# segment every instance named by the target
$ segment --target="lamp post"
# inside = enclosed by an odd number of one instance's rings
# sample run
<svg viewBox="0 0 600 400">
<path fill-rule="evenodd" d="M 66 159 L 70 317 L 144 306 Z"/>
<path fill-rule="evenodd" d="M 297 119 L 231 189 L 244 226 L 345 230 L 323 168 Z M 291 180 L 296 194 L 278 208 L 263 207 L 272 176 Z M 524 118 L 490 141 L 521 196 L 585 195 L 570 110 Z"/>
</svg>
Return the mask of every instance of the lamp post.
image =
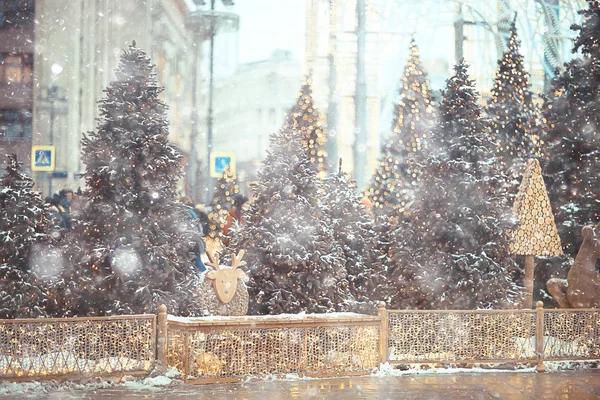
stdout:
<svg viewBox="0 0 600 400">
<path fill-rule="evenodd" d="M 60 87 L 53 85 L 46 88 L 45 96 L 39 95 L 38 100 L 49 105 L 46 106 L 40 106 L 37 108 L 49 111 L 49 145 L 54 146 L 54 129 L 56 116 L 64 114 L 63 108 L 57 108 L 55 103 L 64 103 L 68 100 L 65 97 L 60 95 Z M 50 173 L 48 177 L 49 193 L 50 197 L 52 194 L 52 173 Z"/>
<path fill-rule="evenodd" d="M 193 0 L 197 7 L 196 10 L 187 14 L 185 21 L 186 26 L 196 34 L 196 38 L 201 44 L 205 39 L 210 39 L 209 70 L 209 91 L 207 121 L 207 140 L 206 157 L 207 179 L 206 204 L 210 203 L 212 192 L 212 183 L 210 175 L 210 157 L 212 150 L 213 128 L 213 124 L 214 68 L 214 41 L 215 37 L 218 33 L 229 32 L 236 32 L 239 28 L 239 16 L 230 12 L 215 11 L 215 6 L 216 0 L 210 0 L 210 10 L 204 10 L 198 7 L 207 5 L 204 0 Z M 192 129 L 190 153 L 190 170 L 192 171 L 190 183 L 191 191 L 195 199 L 197 191 L 196 173 L 198 128 L 197 117 L 196 82 L 199 77 L 197 75 L 197 66 L 194 69 L 194 82 L 193 86 L 194 112 L 192 119 Z M 224 6 L 233 6 L 233 0 L 221 0 Z M 196 43 L 195 62 L 198 62 L 198 49 L 199 43 Z"/>
</svg>

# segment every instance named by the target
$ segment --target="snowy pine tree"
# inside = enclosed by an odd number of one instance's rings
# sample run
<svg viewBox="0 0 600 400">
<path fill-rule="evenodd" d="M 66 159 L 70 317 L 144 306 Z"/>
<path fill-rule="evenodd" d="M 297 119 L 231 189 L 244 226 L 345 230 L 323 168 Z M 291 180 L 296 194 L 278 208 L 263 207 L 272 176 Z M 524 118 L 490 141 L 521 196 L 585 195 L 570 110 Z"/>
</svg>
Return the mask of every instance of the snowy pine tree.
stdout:
<svg viewBox="0 0 600 400">
<path fill-rule="evenodd" d="M 572 52 L 581 51 L 582 56 L 565 65 L 564 71 L 553 80 L 552 87 L 546 96 L 542 111 L 548 158 L 542 167 L 555 217 L 556 223 L 565 253 L 574 257 L 582 241 L 581 230 L 584 225 L 599 223 L 600 219 L 600 140 L 599 130 L 600 124 L 600 1 L 589 1 L 589 8 L 578 12 L 583 15 L 583 25 L 575 25 L 571 28 L 579 32 Z"/>
<path fill-rule="evenodd" d="M 304 152 L 297 131 L 283 130 L 272 136 L 271 150 L 264 161 L 255 190 L 254 200 L 246 216 L 239 235 L 232 246 L 236 252 L 242 249 L 246 250 L 245 259 L 249 267 L 250 313 L 261 314 L 297 313 L 302 312 L 318 313 L 344 310 L 348 309 L 349 292 L 342 252 L 334 240 L 332 227 L 318 205 L 317 199 L 322 195 L 322 189 L 315 172 Z"/>
<path fill-rule="evenodd" d="M 429 88 L 429 84 L 419 58 L 419 52 L 414 39 L 410 45 L 410 56 L 402 77 L 398 103 L 395 107 L 395 117 L 392 127 L 392 134 L 382 146 L 380 161 L 367 194 L 373 203 L 375 214 L 390 217 L 403 217 L 413 201 L 413 193 L 419 180 L 419 171 L 417 163 L 422 160 L 434 119 L 434 108 L 431 101 L 431 92 Z"/>
<path fill-rule="evenodd" d="M 505 192 L 505 177 L 495 155 L 494 143 L 490 139 L 489 121 L 482 115 L 474 85 L 467 75 L 467 66 L 464 61 L 455 66 L 455 75 L 448 80 L 440 108 L 440 120 L 434 130 L 430 155 L 423 165 L 423 184 L 417 191 L 412 220 L 403 223 L 396 233 L 392 247 L 393 265 L 388 277 L 398 291 L 390 303 L 393 308 L 441 308 L 470 309 L 480 307 L 506 307 L 518 298 L 518 289 L 513 279 L 516 263 L 509 257 L 505 220 L 511 214 Z"/>
<path fill-rule="evenodd" d="M 185 209 L 177 201 L 177 183 L 181 176 L 180 154 L 168 141 L 168 123 L 166 119 L 166 106 L 158 97 L 160 92 L 150 59 L 134 43 L 122 55 L 116 71 L 116 78 L 105 91 L 106 95 L 100 102 L 101 115 L 97 131 L 85 136 L 82 142 L 85 173 L 87 204 L 83 212 L 80 232 L 85 248 L 83 257 L 73 273 L 76 279 L 82 280 L 78 286 L 80 291 L 73 305 L 77 314 L 113 314 L 154 312 L 158 304 L 165 302 L 174 313 L 190 312 L 182 302 L 194 297 L 187 285 L 196 273 L 192 261 L 191 247 L 199 233 L 192 227 Z"/>
<path fill-rule="evenodd" d="M 385 259 L 377 246 L 377 234 L 374 228 L 374 222 L 361 203 L 360 198 L 355 191 L 356 187 L 355 183 L 348 174 L 342 172 L 340 159 L 339 171 L 328 176 L 324 181 L 325 193 L 321 202 L 327 220 L 330 221 L 334 239 L 343 251 L 344 261 L 350 292 L 357 304 L 353 307 L 353 311 L 372 312 L 376 311 L 376 301 L 384 299 L 385 277 Z"/>
<path fill-rule="evenodd" d="M 43 259 L 36 257 L 35 251 L 42 252 L 42 247 L 35 249 L 37 245 L 49 244 L 51 240 L 49 233 L 52 227 L 47 208 L 39 194 L 33 190 L 33 181 L 21 172 L 21 168 L 16 155 L 8 155 L 8 163 L 6 172 L 2 178 L 2 184 L 0 194 L 0 319 L 36 317 L 45 316 L 48 299 L 47 295 L 37 273 L 44 271 Z"/>
<path fill-rule="evenodd" d="M 302 146 L 308 157 L 312 168 L 323 176 L 327 168 L 327 154 L 325 149 L 326 135 L 321 127 L 319 120 L 319 114 L 314 104 L 314 100 L 312 96 L 311 77 L 309 76 L 299 92 L 295 105 L 290 110 L 282 130 L 291 130 L 297 133 L 301 139 Z"/>
<path fill-rule="evenodd" d="M 527 159 L 540 156 L 539 129 L 537 125 L 537 116 L 530 89 L 529 74 L 525 69 L 523 56 L 519 53 L 520 43 L 516 28 L 516 15 L 511 26 L 507 50 L 498 62 L 498 69 L 488 105 L 488 114 L 491 119 L 491 127 L 494 138 L 497 143 L 497 155 L 516 184 L 522 175 Z"/>
</svg>

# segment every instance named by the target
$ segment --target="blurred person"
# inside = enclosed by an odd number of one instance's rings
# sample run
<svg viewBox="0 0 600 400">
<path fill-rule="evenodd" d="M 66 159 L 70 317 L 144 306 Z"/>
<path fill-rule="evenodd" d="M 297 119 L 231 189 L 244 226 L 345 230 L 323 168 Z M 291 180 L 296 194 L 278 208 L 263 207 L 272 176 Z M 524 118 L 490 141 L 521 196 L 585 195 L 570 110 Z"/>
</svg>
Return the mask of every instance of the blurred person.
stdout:
<svg viewBox="0 0 600 400">
<path fill-rule="evenodd" d="M 232 206 L 226 219 L 226 221 L 223 227 L 223 243 L 228 246 L 232 232 L 232 228 L 235 223 L 243 223 L 243 209 L 245 204 L 248 203 L 248 198 L 241 194 L 234 194 L 233 199 Z"/>
<path fill-rule="evenodd" d="M 74 197 L 72 189 L 62 189 L 59 193 L 54 195 L 55 204 L 58 209 L 61 219 L 59 226 L 70 231 L 72 228 L 71 207 L 71 203 Z"/>
<path fill-rule="evenodd" d="M 193 248 L 194 257 L 193 261 L 195 266 L 202 272 L 206 270 L 206 267 L 202 259 L 202 255 L 206 250 L 206 246 L 204 242 L 204 234 L 200 219 L 198 214 L 194 206 L 193 201 L 190 196 L 183 196 L 181 199 L 181 203 L 185 206 L 188 212 L 188 215 L 194 226 L 198 231 L 200 233 L 200 237 L 195 241 Z"/>
<path fill-rule="evenodd" d="M 210 230 L 210 221 L 208 216 L 209 212 L 204 204 L 198 204 L 194 207 L 198 218 L 198 222 L 201 229 L 202 234 L 203 238 L 207 236 Z"/>
<path fill-rule="evenodd" d="M 59 209 L 58 209 L 56 200 L 52 197 L 49 196 L 45 198 L 45 202 L 48 206 L 49 215 L 50 219 L 55 227 L 59 227 L 61 222 L 61 217 Z"/>
</svg>

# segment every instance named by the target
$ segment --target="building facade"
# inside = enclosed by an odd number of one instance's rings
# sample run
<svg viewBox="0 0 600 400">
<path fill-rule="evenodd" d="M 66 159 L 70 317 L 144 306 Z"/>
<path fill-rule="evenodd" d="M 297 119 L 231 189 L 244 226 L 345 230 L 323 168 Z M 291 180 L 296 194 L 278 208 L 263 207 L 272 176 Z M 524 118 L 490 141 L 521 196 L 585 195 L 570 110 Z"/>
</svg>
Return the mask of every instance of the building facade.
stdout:
<svg viewBox="0 0 600 400">
<path fill-rule="evenodd" d="M 33 0 L 0 1 L 0 166 L 5 166 L 7 161 L 5 155 L 14 152 L 27 169 L 29 164 L 32 134 L 32 119 L 34 93 L 33 74 L 34 52 L 34 28 L 35 4 Z"/>
<path fill-rule="evenodd" d="M 160 96 L 169 105 L 170 139 L 181 149 L 186 165 L 191 137 L 191 123 L 194 101 L 192 79 L 200 74 L 199 62 L 200 51 L 195 52 L 196 38 L 185 28 L 185 15 L 190 11 L 185 0 L 83 0 L 75 2 L 67 0 L 17 0 L 0 2 L 7 20 L 11 14 L 19 13 L 22 17 L 14 23 L 0 25 L 0 75 L 5 81 L 0 82 L 0 133 L 0 145 L 6 151 L 17 152 L 27 170 L 30 166 L 31 145 L 51 145 L 56 147 L 55 171 L 33 173 L 38 188 L 46 195 L 67 187 L 77 190 L 85 184 L 77 177 L 86 168 L 80 155 L 82 133 L 95 130 L 99 115 L 97 103 L 103 96 L 103 91 L 114 78 L 114 71 L 122 51 L 135 40 L 138 47 L 147 52 L 156 66 L 159 84 L 166 90 Z M 187 191 L 183 180 L 180 189 L 182 193 Z"/>
<path fill-rule="evenodd" d="M 256 173 L 260 167 L 260 163 L 265 157 L 270 144 L 270 136 L 281 128 L 289 111 L 294 104 L 303 81 L 302 67 L 292 56 L 290 52 L 278 50 L 267 60 L 240 65 L 233 75 L 215 82 L 214 101 L 214 125 L 213 152 L 233 152 L 236 158 L 238 179 L 240 183 L 240 191 L 250 195 L 248 184 L 256 179 Z M 206 125 L 206 118 L 202 118 L 201 126 Z"/>
</svg>

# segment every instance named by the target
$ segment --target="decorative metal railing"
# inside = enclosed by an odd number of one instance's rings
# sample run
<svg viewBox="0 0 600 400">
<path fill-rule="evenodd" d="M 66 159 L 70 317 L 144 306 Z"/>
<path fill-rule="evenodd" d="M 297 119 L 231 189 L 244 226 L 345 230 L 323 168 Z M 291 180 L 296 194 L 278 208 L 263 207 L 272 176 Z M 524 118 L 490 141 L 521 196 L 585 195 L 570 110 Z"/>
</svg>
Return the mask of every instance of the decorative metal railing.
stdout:
<svg viewBox="0 0 600 400">
<path fill-rule="evenodd" d="M 0 379 L 17 380 L 66 379 L 88 376 L 141 375 L 149 373 L 157 362 L 180 371 L 186 382 L 199 383 L 234 381 L 249 376 L 297 374 L 301 376 L 329 376 L 367 374 L 375 370 L 380 363 L 405 364 L 442 363 L 447 364 L 511 363 L 520 364 L 536 364 L 538 371 L 545 371 L 544 361 L 600 360 L 600 309 L 574 309 L 544 310 L 540 301 L 535 310 L 485 310 L 401 311 L 387 310 L 382 302 L 376 317 L 350 313 L 238 317 L 183 318 L 168 316 L 166 306 L 161 306 L 157 315 L 141 315 L 81 318 L 0 320 Z"/>
<path fill-rule="evenodd" d="M 552 310 L 544 310 L 543 335 L 543 356 L 544 360 L 575 360 L 600 359 L 600 309 L 556 309 Z"/>
<path fill-rule="evenodd" d="M 389 336 L 382 341 L 388 345 L 387 349 L 382 349 L 382 361 L 398 364 L 429 363 L 467 364 L 486 363 L 536 363 L 538 371 L 545 371 L 544 360 L 600 360 L 600 309 L 576 309 L 544 310 L 540 301 L 535 310 L 483 310 L 463 311 L 447 310 L 425 311 L 392 311 L 380 306 L 379 314 L 382 319 L 387 321 Z"/>
<path fill-rule="evenodd" d="M 187 382 L 235 381 L 250 375 L 283 375 L 291 373 L 310 376 L 324 376 L 368 374 L 379 366 L 380 318 L 350 313 L 341 314 L 268 316 L 205 318 L 182 318 L 168 317 L 167 364 L 178 368 Z"/>
<path fill-rule="evenodd" d="M 124 374 L 147 374 L 153 366 L 156 356 L 156 315 L 132 315 L 128 316 L 50 319 L 26 319 L 0 320 L 0 379 L 18 380 L 65 379 L 86 376 L 102 376 Z"/>
<path fill-rule="evenodd" d="M 403 363 L 426 362 L 499 362 L 518 361 L 523 362 L 536 361 L 535 348 L 535 340 L 529 340 L 535 337 L 536 327 L 536 311 L 516 310 L 509 311 L 488 310 L 484 311 L 389 311 L 389 342 L 388 361 Z"/>
</svg>

